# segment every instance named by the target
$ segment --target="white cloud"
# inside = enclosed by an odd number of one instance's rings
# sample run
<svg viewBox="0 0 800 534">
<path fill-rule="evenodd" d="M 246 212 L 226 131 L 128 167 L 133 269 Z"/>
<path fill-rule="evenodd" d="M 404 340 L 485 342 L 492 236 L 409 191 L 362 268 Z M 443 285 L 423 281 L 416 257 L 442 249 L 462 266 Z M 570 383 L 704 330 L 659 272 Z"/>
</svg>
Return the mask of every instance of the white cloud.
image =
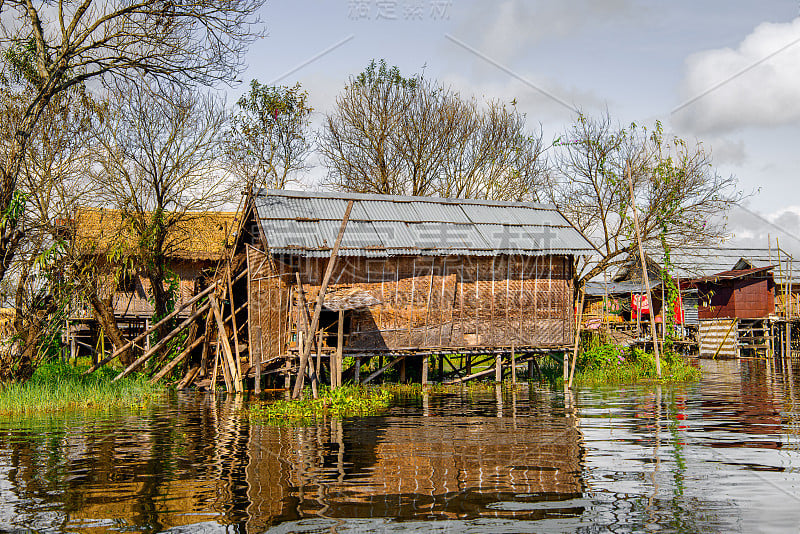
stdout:
<svg viewBox="0 0 800 534">
<path fill-rule="evenodd" d="M 748 126 L 770 126 L 800 122 L 800 17 L 788 23 L 764 23 L 759 25 L 735 49 L 723 48 L 700 52 L 687 57 L 682 92 L 685 101 L 695 100 L 676 112 L 679 123 L 697 132 L 728 131 Z"/>
<path fill-rule="evenodd" d="M 776 245 L 776 238 L 779 241 L 781 248 L 800 259 L 800 239 L 796 236 L 800 235 L 800 206 L 789 206 L 767 214 L 761 214 L 745 205 L 740 207 L 734 207 L 729 213 L 727 219 L 727 226 L 731 236 L 729 244 L 732 246 L 766 248 L 771 244 L 774 249 Z"/>
<path fill-rule="evenodd" d="M 586 27 L 595 26 L 604 21 L 618 21 L 621 16 L 641 11 L 635 11 L 632 0 L 575 0 L 570 2 L 556 1 L 542 1 L 534 2 L 518 0 L 508 0 L 501 2 L 481 2 L 476 4 L 470 17 L 460 33 L 464 35 L 482 35 L 480 50 L 500 61 L 508 61 L 525 52 L 528 47 L 547 39 L 567 36 Z"/>
</svg>

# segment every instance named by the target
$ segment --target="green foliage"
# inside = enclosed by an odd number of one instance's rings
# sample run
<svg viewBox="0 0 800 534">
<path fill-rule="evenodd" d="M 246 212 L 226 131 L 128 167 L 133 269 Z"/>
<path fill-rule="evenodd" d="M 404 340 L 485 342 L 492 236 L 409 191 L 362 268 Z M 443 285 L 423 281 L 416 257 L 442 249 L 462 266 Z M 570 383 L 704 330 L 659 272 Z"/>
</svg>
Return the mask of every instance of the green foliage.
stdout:
<svg viewBox="0 0 800 534">
<path fill-rule="evenodd" d="M 6 49 L 3 55 L 3 62 L 8 69 L 7 71 L 8 77 L 6 83 L 10 82 L 15 83 L 25 83 L 35 86 L 40 85 L 41 79 L 36 68 L 36 43 L 33 36 L 26 39 L 16 39 L 11 46 Z"/>
<path fill-rule="evenodd" d="M 61 363 L 45 363 L 38 367 L 30 379 L 22 384 L 9 384 L 0 390 L 0 415 L 20 415 L 60 411 L 73 409 L 86 410 L 103 410 L 122 407 L 140 407 L 162 391 L 162 387 L 149 384 L 145 377 L 127 377 L 111 383 L 117 371 L 106 366 L 87 376 L 81 375 L 87 366 L 75 367 Z"/>
<path fill-rule="evenodd" d="M 351 83 L 357 86 L 373 89 L 383 86 L 396 86 L 405 89 L 412 89 L 416 88 L 419 82 L 419 78 L 415 76 L 408 78 L 402 76 L 397 66 L 389 67 L 384 58 L 377 62 L 373 59 L 363 71 L 353 78 Z"/>
<path fill-rule="evenodd" d="M 232 128 L 227 132 L 226 139 L 227 156 L 235 172 L 245 179 L 249 186 L 284 188 L 293 174 L 305 168 L 305 160 L 310 150 L 309 134 L 311 114 L 313 110 L 308 101 L 308 93 L 302 89 L 299 83 L 292 87 L 262 85 L 256 80 L 251 80 L 250 92 L 239 99 L 237 103 L 238 111 L 231 120 Z"/>
<path fill-rule="evenodd" d="M 0 218 L 0 231 L 4 231 L 7 227 L 15 227 L 22 216 L 24 212 L 28 198 L 28 194 L 20 190 L 15 190 L 8 206 L 4 209 Z"/>
<path fill-rule="evenodd" d="M 250 406 L 249 412 L 252 419 L 274 425 L 299 424 L 325 417 L 344 417 L 373 415 L 381 412 L 389 406 L 392 395 L 387 391 L 378 388 L 362 386 L 345 386 L 332 390 L 325 386 L 321 386 L 318 399 L 311 398 L 311 390 L 305 390 L 303 400 L 280 400 L 260 406 Z"/>
</svg>

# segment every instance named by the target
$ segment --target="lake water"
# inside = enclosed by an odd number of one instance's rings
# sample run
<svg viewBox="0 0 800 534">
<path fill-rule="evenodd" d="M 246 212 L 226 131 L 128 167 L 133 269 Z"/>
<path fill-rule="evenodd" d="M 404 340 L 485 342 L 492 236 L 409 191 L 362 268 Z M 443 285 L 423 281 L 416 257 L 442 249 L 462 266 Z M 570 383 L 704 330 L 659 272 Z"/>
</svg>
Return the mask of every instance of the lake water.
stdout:
<svg viewBox="0 0 800 534">
<path fill-rule="evenodd" d="M 147 407 L 109 413 L 0 420 L 0 530 L 48 532 L 454 532 L 800 532 L 800 362 L 794 361 L 794 373 L 763 361 L 703 361 L 704 379 L 698 384 L 581 389 L 571 394 L 538 386 L 433 395 L 398 402 L 384 416 L 323 421 L 303 428 L 277 428 L 250 423 L 242 410 L 244 400 L 231 396 L 181 393 Z"/>
</svg>

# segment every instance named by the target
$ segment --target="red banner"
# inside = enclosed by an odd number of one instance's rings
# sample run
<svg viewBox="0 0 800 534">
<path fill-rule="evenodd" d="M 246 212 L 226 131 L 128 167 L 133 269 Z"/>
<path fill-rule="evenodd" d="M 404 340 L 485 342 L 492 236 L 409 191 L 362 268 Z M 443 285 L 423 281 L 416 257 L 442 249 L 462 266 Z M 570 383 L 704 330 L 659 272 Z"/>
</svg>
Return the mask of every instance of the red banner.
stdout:
<svg viewBox="0 0 800 534">
<path fill-rule="evenodd" d="M 636 316 L 640 311 L 642 315 L 650 313 L 650 307 L 648 299 L 646 294 L 633 294 L 631 297 L 631 305 L 633 313 L 633 316 Z"/>
</svg>

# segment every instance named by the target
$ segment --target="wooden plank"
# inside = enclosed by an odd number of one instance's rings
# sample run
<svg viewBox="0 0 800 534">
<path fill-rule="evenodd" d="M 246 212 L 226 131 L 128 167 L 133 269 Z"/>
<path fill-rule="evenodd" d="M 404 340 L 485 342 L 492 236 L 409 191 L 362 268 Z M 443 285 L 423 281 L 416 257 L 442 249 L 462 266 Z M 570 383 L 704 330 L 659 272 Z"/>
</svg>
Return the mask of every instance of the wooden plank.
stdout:
<svg viewBox="0 0 800 534">
<path fill-rule="evenodd" d="M 90 373 L 116 358 L 126 350 L 132 347 L 137 343 L 144 339 L 156 329 L 179 314 L 182 311 L 195 303 L 215 289 L 218 283 L 214 283 L 200 293 L 196 295 L 191 299 L 156 323 L 143 333 L 138 336 L 128 343 L 117 349 L 109 356 L 101 360 L 83 373 L 85 375 Z"/>
<path fill-rule="evenodd" d="M 174 337 L 191 324 L 201 315 L 209 309 L 209 304 L 206 304 L 170 332 L 148 351 L 132 363 L 112 380 L 112 383 L 128 375 L 155 354 L 169 342 Z"/>
<path fill-rule="evenodd" d="M 339 249 L 349 218 L 354 203 L 351 199 L 347 205 L 341 226 L 334 245 L 319 292 L 312 322 L 310 329 L 312 333 L 316 331 L 318 326 L 321 310 L 324 300 L 325 293 L 333 271 L 338 255 Z M 308 362 L 311 348 L 310 342 L 301 356 L 299 374 L 302 375 Z M 292 395 L 293 398 L 299 398 L 302 386 L 299 381 L 295 385 L 295 389 Z"/>
</svg>

